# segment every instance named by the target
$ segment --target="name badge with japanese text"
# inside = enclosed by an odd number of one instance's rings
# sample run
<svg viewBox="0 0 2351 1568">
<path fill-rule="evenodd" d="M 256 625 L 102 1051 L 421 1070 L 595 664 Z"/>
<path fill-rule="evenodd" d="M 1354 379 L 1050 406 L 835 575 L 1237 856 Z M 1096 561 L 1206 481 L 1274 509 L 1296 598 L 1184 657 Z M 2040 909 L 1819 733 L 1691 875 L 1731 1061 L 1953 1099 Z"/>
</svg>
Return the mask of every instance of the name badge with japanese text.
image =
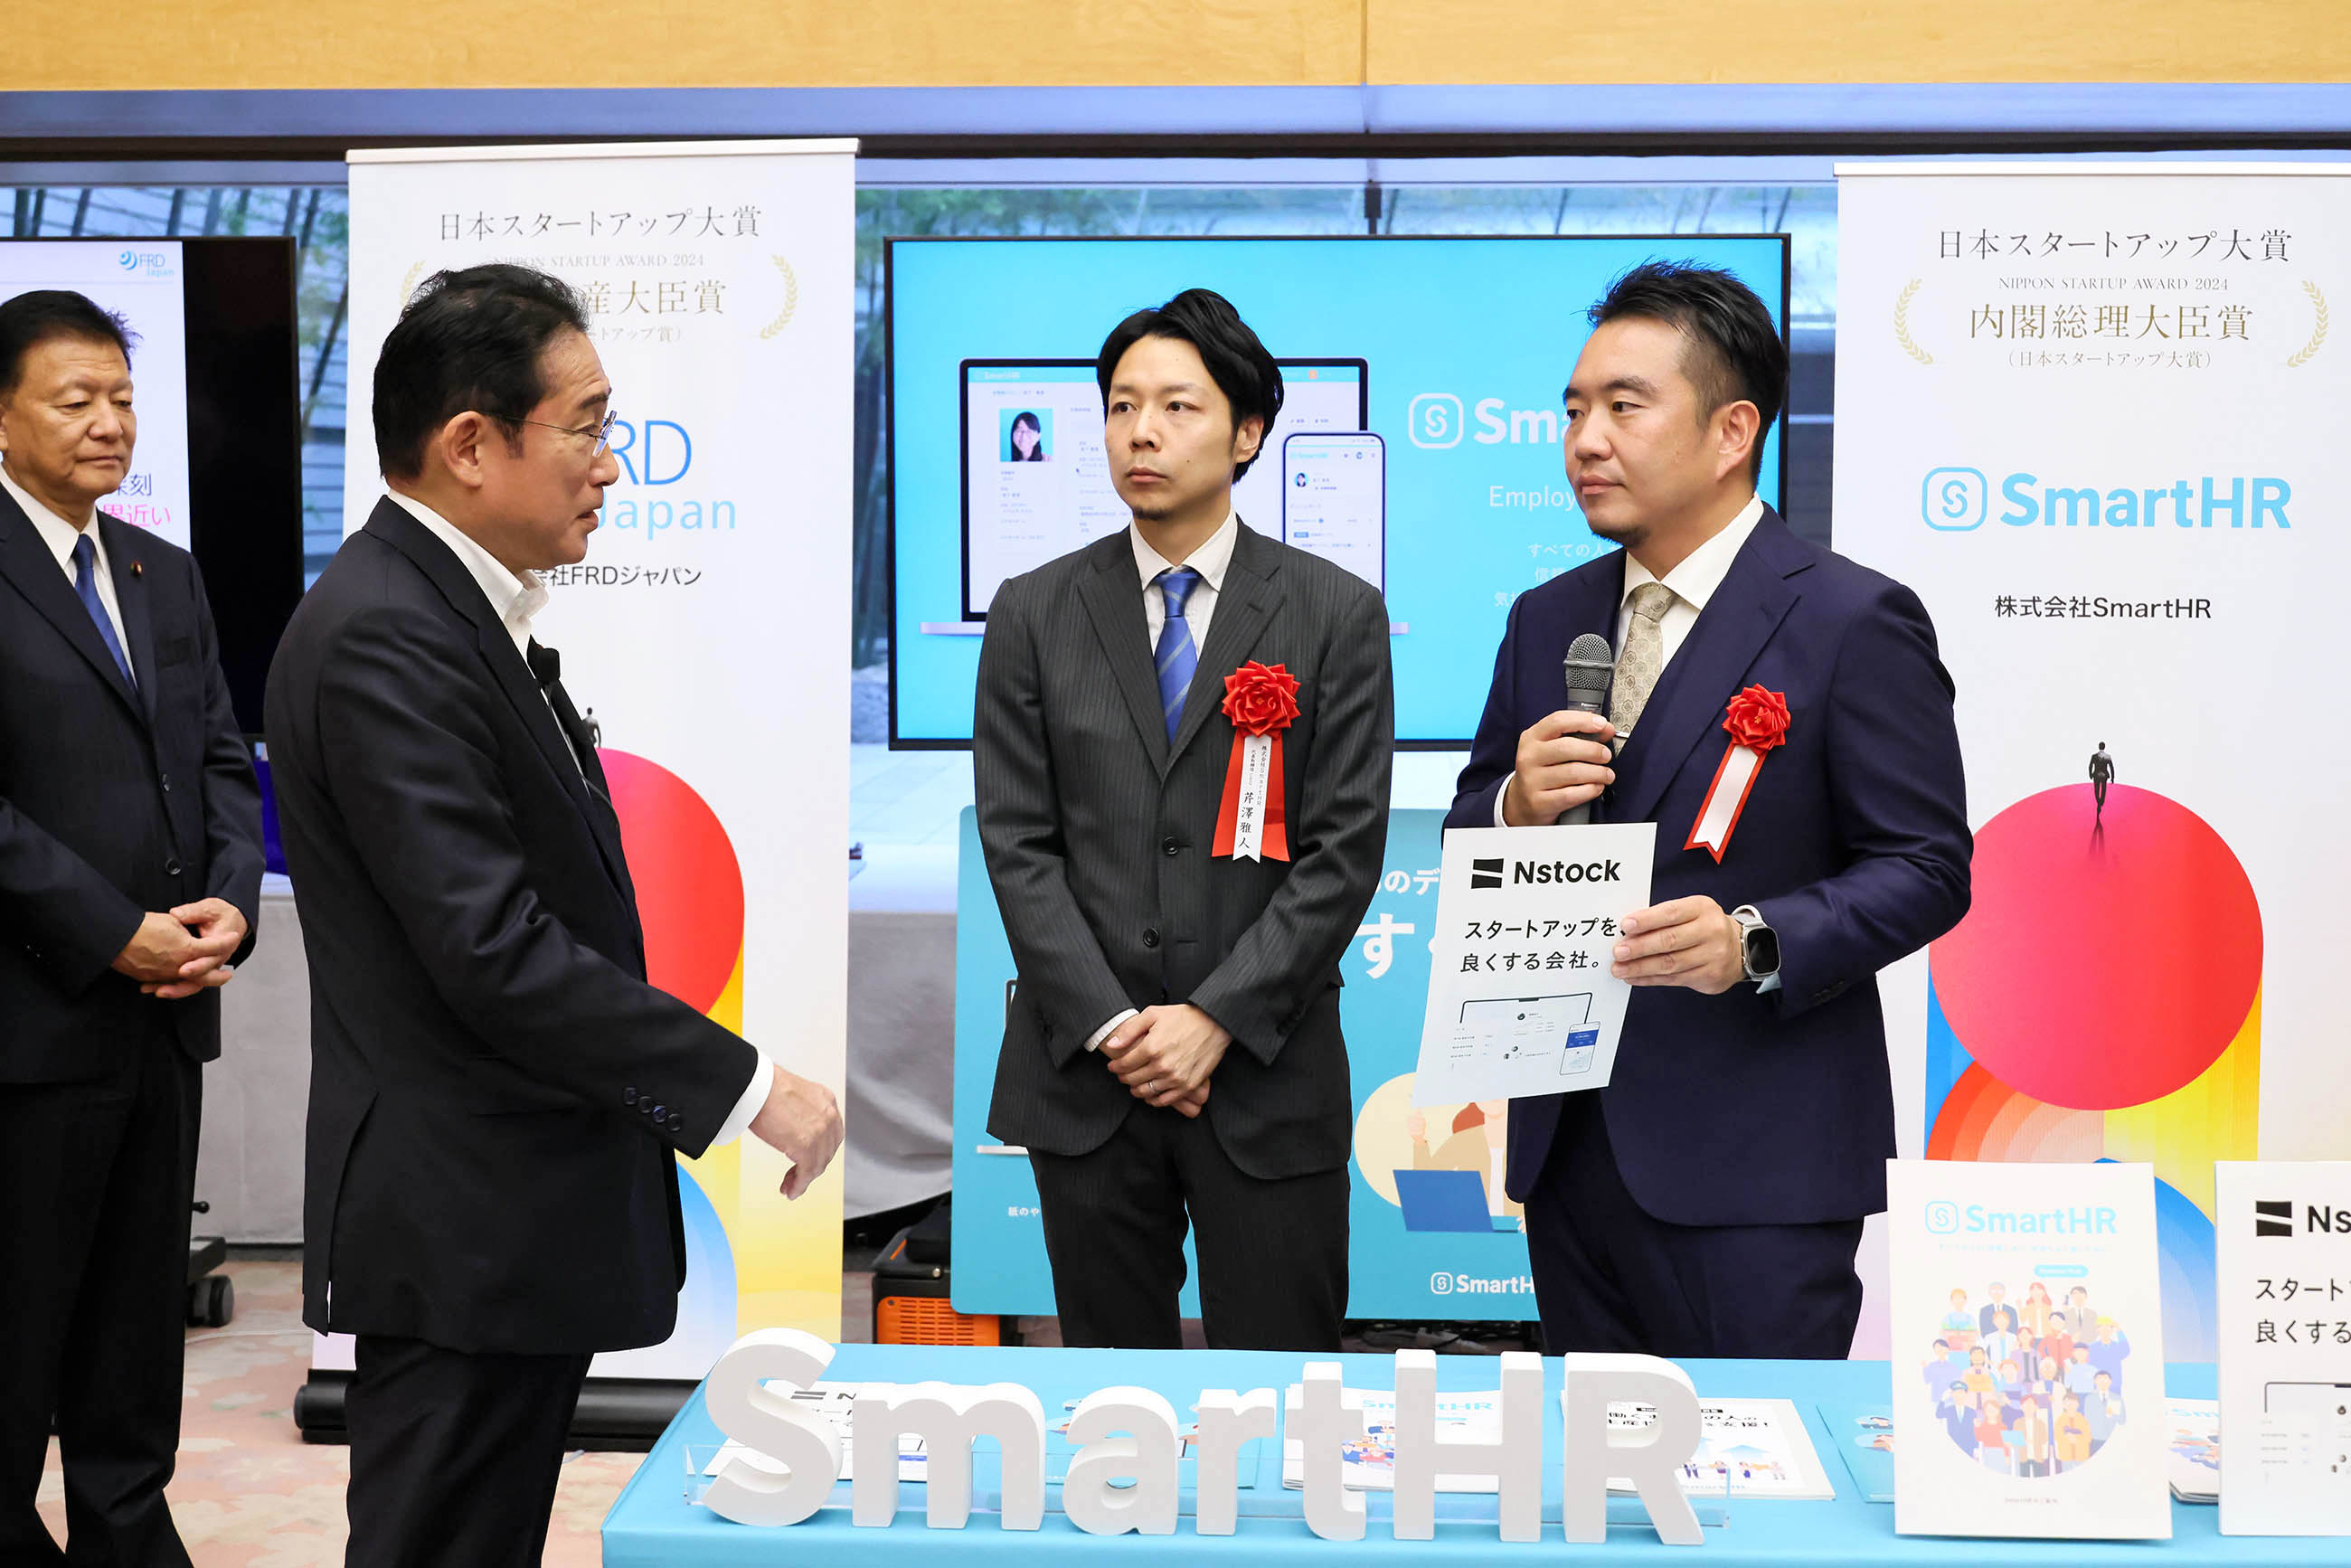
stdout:
<svg viewBox="0 0 2351 1568">
<path fill-rule="evenodd" d="M 1417 1105 L 1501 1099 L 1604 1087 L 1609 1082 L 1631 988 L 1611 972 L 1611 955 L 1625 916 L 1648 904 L 1656 831 L 1654 822 L 1559 827 L 1454 829 L 1445 833 L 1429 991 L 1412 1102 Z"/>
</svg>

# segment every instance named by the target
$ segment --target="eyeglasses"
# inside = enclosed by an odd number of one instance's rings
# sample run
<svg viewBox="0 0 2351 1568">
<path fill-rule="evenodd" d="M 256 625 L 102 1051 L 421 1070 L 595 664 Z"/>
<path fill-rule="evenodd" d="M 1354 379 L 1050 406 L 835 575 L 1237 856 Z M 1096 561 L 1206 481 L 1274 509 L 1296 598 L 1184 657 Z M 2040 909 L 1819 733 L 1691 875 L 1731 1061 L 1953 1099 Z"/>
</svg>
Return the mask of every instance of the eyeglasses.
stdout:
<svg viewBox="0 0 2351 1568">
<path fill-rule="evenodd" d="M 525 419 L 515 422 L 519 423 L 535 425 L 594 442 L 590 459 L 600 456 L 610 447 L 611 433 L 617 423 L 617 413 L 609 411 L 599 425 L 574 427 L 559 426 L 549 423 Z"/>
</svg>

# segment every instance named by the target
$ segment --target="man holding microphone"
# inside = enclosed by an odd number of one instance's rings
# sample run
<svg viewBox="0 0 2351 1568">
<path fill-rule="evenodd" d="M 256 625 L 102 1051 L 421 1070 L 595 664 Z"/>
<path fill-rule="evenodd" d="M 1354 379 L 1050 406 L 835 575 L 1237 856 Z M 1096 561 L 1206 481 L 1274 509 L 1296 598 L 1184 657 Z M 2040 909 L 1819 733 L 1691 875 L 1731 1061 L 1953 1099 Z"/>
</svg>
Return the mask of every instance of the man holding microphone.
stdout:
<svg viewBox="0 0 2351 1568">
<path fill-rule="evenodd" d="M 1865 1217 L 1885 1207 L 1885 1160 L 1895 1153 L 1892 1098 L 1874 973 L 1952 927 L 1968 908 L 1970 842 L 1950 685 L 1923 606 L 1908 589 L 1796 538 L 1755 493 L 1762 444 L 1785 396 L 1787 351 L 1762 301 L 1727 272 L 1654 262 L 1622 276 L 1590 313 L 1593 327 L 1565 392 L 1564 467 L 1592 530 L 1624 549 L 1520 595 L 1512 610 L 1478 734 L 1447 826 L 1540 825 L 1588 804 L 1593 821 L 1656 821 L 1655 904 L 1626 915 L 1613 971 L 1635 987 L 1610 1084 L 1601 1091 L 1517 1100 L 1510 1115 L 1509 1194 L 1522 1202 L 1548 1349 L 1707 1356 L 1844 1357 L 1858 1318 L 1862 1287 L 1853 1266 Z M 1583 633 L 1603 635 L 1617 651 L 1607 716 L 1562 709 L 1562 656 Z M 1743 745 L 1761 757 L 1744 796 L 1716 798 L 1730 751 Z"/>
</svg>

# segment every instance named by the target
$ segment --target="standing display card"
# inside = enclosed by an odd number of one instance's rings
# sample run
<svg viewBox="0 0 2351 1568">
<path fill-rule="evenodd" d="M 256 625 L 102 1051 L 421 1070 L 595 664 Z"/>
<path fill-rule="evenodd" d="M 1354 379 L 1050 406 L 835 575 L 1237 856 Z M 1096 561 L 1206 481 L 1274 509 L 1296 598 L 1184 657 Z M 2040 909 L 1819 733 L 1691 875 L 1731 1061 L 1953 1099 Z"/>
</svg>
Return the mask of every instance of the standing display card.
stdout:
<svg viewBox="0 0 2351 1568">
<path fill-rule="evenodd" d="M 1896 1527 L 1897 1533 L 2083 1539 L 2169 1539 L 2171 1524 L 2153 1173 L 2150 1166 L 1896 1161 L 1888 1162 Z"/>
<path fill-rule="evenodd" d="M 1654 822 L 1541 827 L 1453 829 L 1445 833 L 1426 1010 L 1412 1101 L 1415 1105 L 1478 1102 L 1605 1087 L 1610 1076 L 1631 988 L 1611 973 L 1612 956 L 1625 916 L 1648 904 L 1656 830 Z"/>
<path fill-rule="evenodd" d="M 2224 1535 L 2351 1535 L 2351 1162 L 2218 1162 L 2215 1166 L 2220 1343 L 2220 1427 L 2229 1458 L 2220 1476 L 2220 1529 Z"/>
</svg>

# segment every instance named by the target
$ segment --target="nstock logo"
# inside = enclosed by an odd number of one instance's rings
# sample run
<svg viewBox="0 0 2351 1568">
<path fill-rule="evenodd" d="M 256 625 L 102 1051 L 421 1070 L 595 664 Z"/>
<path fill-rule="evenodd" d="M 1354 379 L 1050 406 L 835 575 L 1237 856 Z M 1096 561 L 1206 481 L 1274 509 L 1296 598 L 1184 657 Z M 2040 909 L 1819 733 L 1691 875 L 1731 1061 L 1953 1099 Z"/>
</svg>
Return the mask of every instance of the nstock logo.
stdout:
<svg viewBox="0 0 2351 1568">
<path fill-rule="evenodd" d="M 2253 1203 L 2256 1238 L 2292 1238 L 2296 1234 L 2294 1218 L 2295 1204 L 2290 1200 L 2257 1200 Z M 2304 1204 L 2303 1234 L 2312 1236 L 2324 1235 L 2351 1238 L 2351 1208 Z"/>
</svg>

